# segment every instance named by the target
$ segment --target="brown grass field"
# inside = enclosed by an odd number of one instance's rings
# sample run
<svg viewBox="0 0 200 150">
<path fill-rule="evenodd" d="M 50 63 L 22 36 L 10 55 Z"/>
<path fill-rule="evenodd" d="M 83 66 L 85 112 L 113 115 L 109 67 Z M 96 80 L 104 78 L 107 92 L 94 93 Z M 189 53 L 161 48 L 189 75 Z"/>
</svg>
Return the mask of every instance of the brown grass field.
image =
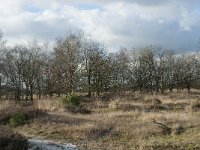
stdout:
<svg viewBox="0 0 200 150">
<path fill-rule="evenodd" d="M 13 114 L 20 111 L 28 114 L 29 118 L 26 124 L 13 128 L 8 124 L 2 123 L 1 128 L 10 128 L 26 137 L 48 139 L 52 140 L 58 143 L 70 142 L 82 150 L 133 150 L 131 149 L 146 150 L 161 150 L 165 149 L 170 150 L 175 150 L 179 149 L 188 150 L 196 150 L 200 149 L 200 91 L 193 89 L 190 95 L 185 91 L 171 93 L 167 93 L 163 95 L 158 94 L 156 95 L 145 94 L 142 96 L 139 94 L 132 94 L 127 92 L 127 96 L 124 98 L 118 98 L 104 102 L 97 99 L 82 99 L 82 105 L 92 112 L 89 114 L 83 114 L 79 113 L 75 114 L 67 111 L 63 108 L 60 98 L 47 99 L 34 101 L 34 105 L 26 106 L 9 101 L 4 101 L 0 102 L 0 121 L 3 122 Z"/>
</svg>

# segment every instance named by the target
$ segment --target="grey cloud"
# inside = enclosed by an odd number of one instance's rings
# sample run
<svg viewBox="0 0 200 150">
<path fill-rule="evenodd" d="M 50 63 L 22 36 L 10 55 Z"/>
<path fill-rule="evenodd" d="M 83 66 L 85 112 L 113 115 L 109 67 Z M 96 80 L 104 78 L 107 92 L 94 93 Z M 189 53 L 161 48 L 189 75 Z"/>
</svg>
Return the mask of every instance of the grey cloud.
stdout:
<svg viewBox="0 0 200 150">
<path fill-rule="evenodd" d="M 131 0 L 121 1 L 117 0 L 114 2 L 110 0 L 107 1 L 91 0 L 80 1 L 76 0 L 67 1 L 62 0 L 60 1 L 52 0 L 47 3 L 47 1 L 32 0 L 31 2 L 37 7 L 41 9 L 39 12 L 28 12 L 23 9 L 27 2 L 23 0 L 19 5 L 22 9 L 17 9 L 15 15 L 12 10 L 2 13 L 0 11 L 0 28 L 2 28 L 4 32 L 5 38 L 7 38 L 9 43 L 15 43 L 18 41 L 37 38 L 36 39 L 47 41 L 53 41 L 57 36 L 62 35 L 67 32 L 68 29 L 75 31 L 82 29 L 88 37 L 92 37 L 96 40 L 102 41 L 110 48 L 118 49 L 120 46 L 129 48 L 136 47 L 140 47 L 152 44 L 160 44 L 167 48 L 185 51 L 190 50 L 194 50 L 200 37 L 200 30 L 198 27 L 200 23 L 200 10 L 196 4 L 200 3 L 195 0 L 191 0 L 190 3 L 185 0 L 180 1 L 180 0 L 175 1 L 169 0 L 164 1 L 158 0 L 137 0 L 129 1 Z M 83 3 L 92 3 L 96 6 L 104 9 L 87 10 L 81 9 L 74 4 L 76 3 L 80 5 Z M 10 6 L 6 2 L 5 6 Z"/>
</svg>

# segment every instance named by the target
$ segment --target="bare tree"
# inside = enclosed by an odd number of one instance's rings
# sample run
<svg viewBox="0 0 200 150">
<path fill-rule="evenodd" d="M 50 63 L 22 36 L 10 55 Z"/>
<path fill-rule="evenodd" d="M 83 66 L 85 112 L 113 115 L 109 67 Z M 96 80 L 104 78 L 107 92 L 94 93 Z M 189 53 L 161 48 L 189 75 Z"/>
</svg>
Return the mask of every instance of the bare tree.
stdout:
<svg viewBox="0 0 200 150">
<path fill-rule="evenodd" d="M 24 50 L 24 54 L 23 63 L 24 61 L 23 70 L 23 80 L 25 84 L 26 88 L 26 97 L 27 101 L 29 98 L 32 102 L 33 100 L 33 96 L 36 83 L 37 77 L 38 77 L 41 70 L 42 62 L 43 58 L 42 60 L 41 48 L 37 43 L 37 41 L 33 41 L 29 43 L 28 47 L 25 52 Z"/>
<path fill-rule="evenodd" d="M 0 32 L 0 99 L 2 99 L 3 89 L 2 87 L 4 75 L 3 77 L 3 66 L 4 66 L 3 62 L 3 58 L 6 48 L 6 42 L 7 41 L 3 40 L 3 34 L 4 33 Z"/>
<path fill-rule="evenodd" d="M 128 55 L 127 49 L 125 48 L 121 48 L 120 52 L 113 55 L 114 56 L 110 58 L 114 59 L 112 61 L 111 71 L 112 70 L 112 83 L 114 87 L 114 91 L 116 92 L 118 91 L 120 95 L 125 95 L 125 92 L 128 84 L 128 80 L 130 69 L 130 59 Z"/>
<path fill-rule="evenodd" d="M 141 72 L 140 73 L 142 74 L 143 86 L 146 90 L 151 92 L 153 95 L 153 91 L 155 86 L 154 78 L 155 80 L 155 51 L 153 47 L 151 45 L 150 47 L 146 47 L 146 48 L 141 50 L 140 52 L 139 61 L 139 65 L 140 69 L 143 69 L 139 71 Z"/>
<path fill-rule="evenodd" d="M 3 60 L 5 65 L 4 69 L 4 73 L 7 77 L 7 82 L 10 86 L 14 88 L 15 94 L 15 100 L 19 101 L 20 100 L 21 100 L 23 84 L 23 67 L 24 63 L 23 58 L 24 52 L 23 54 L 24 47 L 22 46 L 16 46 L 15 48 L 7 51 L 4 60 Z"/>
<path fill-rule="evenodd" d="M 175 55 L 173 51 L 167 51 L 166 53 L 164 66 L 165 70 L 165 75 L 167 88 L 171 91 L 169 92 L 172 92 L 175 86 L 175 58 L 176 60 Z"/>
<path fill-rule="evenodd" d="M 80 34 L 75 34 L 69 33 L 66 37 L 57 39 L 56 44 L 54 48 L 54 57 L 55 62 L 61 62 L 56 64 L 60 65 L 58 66 L 61 72 L 63 72 L 62 76 L 66 79 L 63 80 L 66 82 L 65 86 L 66 92 L 70 93 L 74 91 L 75 90 L 76 80 L 78 65 L 78 57 L 80 50 L 81 45 L 81 41 L 82 35 Z"/>
<path fill-rule="evenodd" d="M 198 61 L 195 55 L 196 54 L 192 54 L 190 55 L 182 55 L 180 58 L 180 65 L 179 63 L 181 70 L 180 69 L 181 74 L 178 76 L 180 76 L 179 80 L 180 79 L 178 83 L 182 83 L 182 87 L 185 88 L 187 88 L 189 94 L 190 94 L 190 90 L 192 85 L 192 80 L 193 82 L 196 78 L 197 79 L 198 73 L 197 69 L 198 67 Z"/>
</svg>

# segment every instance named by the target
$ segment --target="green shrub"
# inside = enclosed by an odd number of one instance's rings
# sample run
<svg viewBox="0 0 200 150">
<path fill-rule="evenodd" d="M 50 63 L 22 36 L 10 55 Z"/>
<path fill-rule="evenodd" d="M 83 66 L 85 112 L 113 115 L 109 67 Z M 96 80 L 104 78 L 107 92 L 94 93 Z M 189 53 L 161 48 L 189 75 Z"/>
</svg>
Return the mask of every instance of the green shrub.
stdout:
<svg viewBox="0 0 200 150">
<path fill-rule="evenodd" d="M 76 95 L 73 93 L 71 93 L 67 95 L 66 98 L 63 99 L 64 105 L 68 107 L 70 109 L 75 109 L 79 108 L 80 104 L 80 98 Z"/>
<path fill-rule="evenodd" d="M 9 119 L 9 123 L 14 127 L 24 124 L 26 121 L 26 116 L 22 113 L 18 112 L 20 113 L 17 113 Z"/>
</svg>

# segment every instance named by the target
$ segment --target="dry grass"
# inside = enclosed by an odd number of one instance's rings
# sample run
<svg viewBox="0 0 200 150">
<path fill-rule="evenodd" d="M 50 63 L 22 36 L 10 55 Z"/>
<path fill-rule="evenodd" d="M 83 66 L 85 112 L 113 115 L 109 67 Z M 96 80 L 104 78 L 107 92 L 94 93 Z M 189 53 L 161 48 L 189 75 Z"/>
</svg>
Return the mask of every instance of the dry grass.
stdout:
<svg viewBox="0 0 200 150">
<path fill-rule="evenodd" d="M 35 102 L 35 106 L 39 109 L 45 110 L 48 111 L 64 111 L 62 101 L 60 97 L 60 99 L 56 98 L 58 99 L 54 99 L 48 100 L 47 99 L 37 100 Z"/>
<path fill-rule="evenodd" d="M 9 107 L 16 106 L 16 103 L 13 101 L 7 100 L 3 100 L 2 102 L 1 100 L 0 106 L 0 110 L 5 110 Z"/>
<path fill-rule="evenodd" d="M 114 112 L 86 115 L 75 115 L 67 113 L 59 114 L 55 113 L 51 113 L 51 115 L 45 118 L 40 118 L 33 122 L 24 126 L 16 128 L 16 130 L 27 136 L 37 136 L 45 138 L 52 139 L 58 142 L 64 142 L 68 141 L 78 145 L 82 149 L 137 149 L 148 149 L 155 146 L 155 139 L 158 143 L 156 144 L 161 147 L 166 145 L 168 140 L 173 141 L 172 139 L 180 137 L 187 141 L 185 144 L 189 144 L 188 140 L 184 139 L 184 135 L 185 136 L 192 138 L 193 134 L 197 134 L 194 130 L 198 130 L 199 124 L 200 119 L 197 119 L 199 114 L 191 115 L 187 114 L 170 113 L 146 113 L 134 111 L 125 112 L 119 111 Z M 182 133 L 181 135 L 175 135 L 173 134 L 168 136 L 162 134 L 162 130 L 152 122 L 152 119 L 156 119 L 157 121 L 165 124 L 173 129 L 177 129 L 177 126 L 182 126 L 186 129 L 186 133 Z M 194 141 L 198 142 L 195 138 Z M 175 142 L 177 142 L 178 138 Z"/>
<path fill-rule="evenodd" d="M 160 95 L 160 94 L 151 96 L 146 94 L 141 97 L 139 94 L 131 95 L 127 101 L 125 98 L 103 103 L 99 101 L 83 103 L 94 112 L 88 115 L 80 114 L 74 114 L 63 111 L 59 100 L 39 100 L 35 102 L 35 107 L 44 110 L 48 111 L 48 115 L 38 116 L 34 118 L 34 120 L 22 126 L 16 128 L 13 130 L 17 131 L 26 136 L 44 138 L 53 140 L 57 142 L 70 142 L 76 145 L 81 149 L 91 150 L 96 149 L 122 150 L 127 149 L 170 149 L 200 149 L 199 139 L 200 141 L 200 114 L 199 105 L 197 102 L 200 97 L 198 95 L 199 91 L 193 91 L 190 96 L 185 92 Z M 173 131 L 168 135 L 164 134 L 163 129 L 152 121 L 154 120 L 163 124 L 170 128 Z M 187 107 L 189 107 L 196 110 L 191 112 Z M 159 98 L 160 102 L 152 101 Z M 151 99 L 151 101 L 147 102 L 146 99 Z"/>
</svg>

